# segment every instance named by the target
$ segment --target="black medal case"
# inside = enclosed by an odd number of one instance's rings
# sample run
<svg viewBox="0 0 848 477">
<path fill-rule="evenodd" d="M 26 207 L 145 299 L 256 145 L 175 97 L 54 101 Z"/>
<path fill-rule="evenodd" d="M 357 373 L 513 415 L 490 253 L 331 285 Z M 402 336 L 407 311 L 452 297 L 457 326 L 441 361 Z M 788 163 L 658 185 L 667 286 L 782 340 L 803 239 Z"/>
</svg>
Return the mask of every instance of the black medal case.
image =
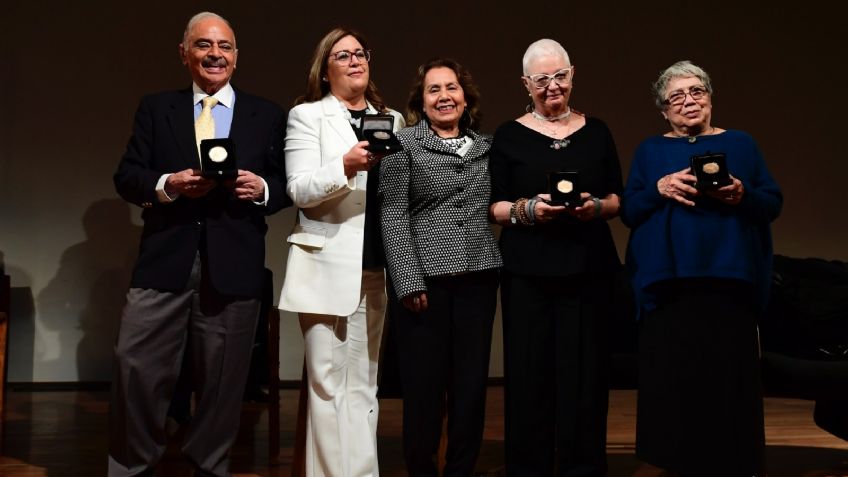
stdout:
<svg viewBox="0 0 848 477">
<path fill-rule="evenodd" d="M 690 165 L 692 174 L 697 178 L 696 188 L 703 190 L 710 190 L 733 184 L 726 163 L 726 158 L 724 153 L 708 153 L 701 155 L 695 155 L 690 158 Z"/>
<path fill-rule="evenodd" d="M 391 115 L 367 115 L 362 117 L 362 130 L 363 139 L 369 142 L 367 149 L 369 152 L 386 154 L 400 151 L 402 147 L 397 137 L 393 131 L 395 118 Z"/>
<path fill-rule="evenodd" d="M 238 173 L 235 149 L 232 139 L 228 138 L 202 140 L 200 144 L 200 167 L 202 175 L 209 178 L 219 178 L 223 179 L 236 177 Z"/>
<path fill-rule="evenodd" d="M 573 208 L 583 205 L 580 199 L 579 178 L 579 173 L 576 171 L 560 171 L 548 173 L 548 186 L 551 199 L 548 203 L 552 205 L 560 205 Z"/>
</svg>

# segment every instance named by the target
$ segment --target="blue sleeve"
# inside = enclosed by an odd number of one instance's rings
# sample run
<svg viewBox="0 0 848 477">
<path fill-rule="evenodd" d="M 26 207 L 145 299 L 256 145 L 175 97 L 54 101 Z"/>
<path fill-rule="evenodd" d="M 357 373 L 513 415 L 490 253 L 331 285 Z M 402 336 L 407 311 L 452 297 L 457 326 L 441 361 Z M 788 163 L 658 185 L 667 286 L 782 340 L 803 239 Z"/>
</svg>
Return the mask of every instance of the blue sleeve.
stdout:
<svg viewBox="0 0 848 477">
<path fill-rule="evenodd" d="M 665 205 L 666 201 L 659 193 L 656 184 L 656 180 L 650 175 L 648 170 L 649 160 L 647 149 L 644 143 L 637 149 L 634 155 L 626 186 L 623 193 L 621 209 L 621 221 L 630 228 L 638 227 L 656 211 Z"/>
<path fill-rule="evenodd" d="M 765 162 L 760 151 L 755 142 L 752 139 L 749 154 L 753 163 L 751 176 L 743 180 L 744 192 L 743 198 L 739 204 L 740 214 L 753 222 L 760 224 L 768 224 L 775 220 L 781 212 L 783 199 L 781 191 L 766 167 Z"/>
</svg>

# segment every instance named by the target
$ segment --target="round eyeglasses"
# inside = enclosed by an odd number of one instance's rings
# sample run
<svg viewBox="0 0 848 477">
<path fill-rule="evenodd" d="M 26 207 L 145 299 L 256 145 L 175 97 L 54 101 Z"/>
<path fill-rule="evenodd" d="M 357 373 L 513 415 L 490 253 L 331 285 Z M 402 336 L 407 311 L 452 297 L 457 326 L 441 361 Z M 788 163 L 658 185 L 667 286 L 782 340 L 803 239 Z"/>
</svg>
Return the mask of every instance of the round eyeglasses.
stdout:
<svg viewBox="0 0 848 477">
<path fill-rule="evenodd" d="M 548 87 L 553 80 L 558 86 L 564 86 L 569 84 L 572 76 L 573 66 L 570 67 L 562 69 L 550 75 L 541 73 L 537 74 L 524 76 L 524 78 L 528 79 L 533 86 L 538 89 L 543 89 Z"/>
<path fill-rule="evenodd" d="M 672 92 L 664 102 L 664 104 L 674 106 L 680 106 L 685 103 L 687 94 L 695 101 L 701 100 L 709 94 L 708 90 L 703 86 L 694 86 L 686 90 L 677 90 Z"/>
<path fill-rule="evenodd" d="M 357 49 L 356 51 L 343 50 L 330 54 L 329 57 L 335 61 L 342 64 L 350 64 L 355 56 L 360 62 L 366 62 L 370 61 L 371 54 L 370 50 Z"/>
</svg>

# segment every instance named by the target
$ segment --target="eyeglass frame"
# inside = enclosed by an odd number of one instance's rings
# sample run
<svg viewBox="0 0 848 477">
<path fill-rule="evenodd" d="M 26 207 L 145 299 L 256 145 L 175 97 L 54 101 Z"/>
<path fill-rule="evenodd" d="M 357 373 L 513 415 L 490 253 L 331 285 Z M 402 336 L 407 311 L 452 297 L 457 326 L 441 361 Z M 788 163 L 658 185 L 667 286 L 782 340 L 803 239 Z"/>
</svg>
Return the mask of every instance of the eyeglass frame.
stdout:
<svg viewBox="0 0 848 477">
<path fill-rule="evenodd" d="M 537 89 L 544 89 L 550 86 L 551 82 L 555 82 L 559 86 L 563 86 L 571 83 L 573 74 L 574 65 L 559 70 L 552 74 L 547 74 L 541 73 L 521 76 L 529 81 L 531 85 Z M 561 83 L 554 78 L 561 73 L 567 72 L 568 79 L 565 83 Z M 538 86 L 537 81 L 532 78 L 534 77 L 540 78 L 543 77 L 547 80 L 545 86 Z"/>
<path fill-rule="evenodd" d="M 687 95 L 691 97 L 693 101 L 698 101 L 711 94 L 708 88 L 704 85 L 695 85 L 685 89 L 681 89 L 673 91 L 668 98 L 664 99 L 661 103 L 667 106 L 681 106 L 685 104 Z M 672 103 L 671 97 L 678 94 L 682 94 L 680 103 Z M 696 93 L 701 92 L 697 98 L 692 94 L 694 89 Z"/>
<path fill-rule="evenodd" d="M 340 64 L 344 64 L 345 62 L 341 60 L 337 59 L 337 55 L 341 53 L 346 53 L 350 55 L 350 57 L 346 63 L 351 64 L 353 57 L 357 57 L 359 61 L 367 63 L 370 61 L 371 53 L 371 49 L 365 49 L 359 48 L 353 51 L 347 50 L 346 49 L 337 51 L 337 52 L 328 54 L 328 58 Z M 357 54 L 357 52 L 363 52 L 364 58 L 360 58 Z"/>
</svg>

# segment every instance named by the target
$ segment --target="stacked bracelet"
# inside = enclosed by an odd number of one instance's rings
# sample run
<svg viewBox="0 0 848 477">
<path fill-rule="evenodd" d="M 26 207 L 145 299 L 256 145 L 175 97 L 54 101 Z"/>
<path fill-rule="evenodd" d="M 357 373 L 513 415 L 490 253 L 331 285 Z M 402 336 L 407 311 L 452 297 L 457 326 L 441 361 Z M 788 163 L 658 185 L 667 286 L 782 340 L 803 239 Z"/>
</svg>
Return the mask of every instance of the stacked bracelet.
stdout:
<svg viewBox="0 0 848 477">
<path fill-rule="evenodd" d="M 538 200 L 536 197 L 528 199 L 526 206 L 526 212 L 530 220 L 531 225 L 535 223 L 535 206 Z"/>
<path fill-rule="evenodd" d="M 601 216 L 602 206 L 601 199 L 597 198 L 599 197 L 592 196 L 591 199 L 593 201 L 594 205 L 594 217 L 596 218 Z"/>
<path fill-rule="evenodd" d="M 522 225 L 533 225 L 528 214 L 527 215 L 527 210 L 526 206 L 529 200 L 525 198 L 522 198 L 517 201 L 517 211 L 519 220 Z"/>
<path fill-rule="evenodd" d="M 513 226 L 518 224 L 518 220 L 517 209 L 518 202 L 516 200 L 510 207 L 509 214 L 509 218 L 510 222 Z"/>
<path fill-rule="evenodd" d="M 514 225 L 518 224 L 527 225 L 533 225 L 533 220 L 527 210 L 528 199 L 524 198 L 519 198 L 511 206 L 509 214 L 510 222 Z"/>
</svg>

